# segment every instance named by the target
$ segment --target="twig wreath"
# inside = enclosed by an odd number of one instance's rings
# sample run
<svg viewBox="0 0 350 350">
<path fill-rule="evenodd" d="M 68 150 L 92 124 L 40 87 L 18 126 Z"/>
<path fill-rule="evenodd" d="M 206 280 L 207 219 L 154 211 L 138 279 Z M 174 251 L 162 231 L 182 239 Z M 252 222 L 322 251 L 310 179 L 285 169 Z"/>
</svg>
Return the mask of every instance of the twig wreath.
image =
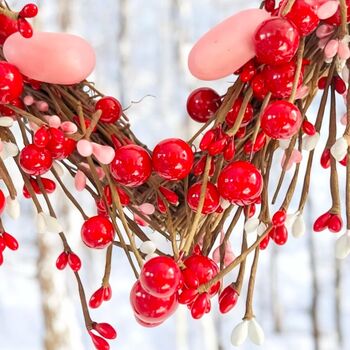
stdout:
<svg viewBox="0 0 350 350">
<path fill-rule="evenodd" d="M 57 259 L 57 268 L 63 270 L 69 265 L 77 281 L 86 328 L 97 350 L 109 349 L 108 340 L 116 338 L 116 332 L 110 324 L 94 322 L 89 311 L 112 298 L 110 279 L 112 252 L 115 246 L 123 250 L 137 280 L 131 290 L 130 299 L 136 320 L 145 327 L 156 327 L 174 313 L 179 303 L 187 305 L 193 318 L 198 319 L 211 310 L 211 303 L 217 296 L 221 313 L 229 312 L 238 302 L 245 274 L 249 277 L 245 314 L 232 333 L 232 344 L 241 345 L 248 336 L 256 345 L 263 342 L 264 334 L 254 315 L 253 306 L 254 287 L 260 252 L 272 244 L 285 245 L 290 231 L 297 238 L 305 232 L 303 213 L 309 190 L 314 160 L 314 150 L 319 140 L 324 119 L 329 117 L 328 137 L 320 162 L 330 173 L 330 210 L 316 219 L 313 229 L 317 232 L 327 229 L 337 233 L 343 230 L 337 166 L 346 166 L 346 230 L 336 242 L 336 256 L 344 259 L 350 252 L 350 139 L 350 93 L 347 89 L 350 59 L 347 0 L 286 0 L 276 5 L 274 0 L 266 0 L 260 8 L 243 11 L 229 18 L 205 34 L 195 45 L 189 55 L 189 68 L 193 75 L 202 80 L 215 80 L 235 73 L 237 79 L 222 97 L 210 88 L 199 88 L 188 96 L 187 109 L 190 117 L 203 125 L 188 142 L 174 138 L 163 140 L 151 151 L 135 137 L 118 100 L 104 95 L 85 79 L 92 71 L 95 61 L 93 49 L 82 38 L 62 33 L 34 33 L 27 19 L 37 16 L 38 8 L 29 3 L 20 12 L 13 12 L 5 5 L 0 6 L 0 42 L 2 46 L 0 68 L 0 175 L 8 191 L 7 199 L 0 189 L 0 210 L 15 218 L 20 216 L 18 194 L 6 162 L 14 161 L 23 179 L 23 197 L 31 199 L 37 212 L 37 231 L 58 234 L 62 242 L 62 252 Z M 70 246 L 49 197 L 57 185 L 82 216 L 81 239 L 89 248 L 106 250 L 106 265 L 100 288 L 87 300 L 79 273 L 81 262 Z M 90 218 L 61 179 L 63 168 L 73 177 L 76 191 L 88 191 L 96 205 L 96 215 Z M 171 244 L 173 253 L 167 256 L 144 234 L 144 225 L 165 237 Z M 267 190 L 276 149 L 285 151 L 277 188 Z M 0 266 L 7 250 L 16 250 L 19 242 L 0 225 Z M 242 216 L 244 220 L 240 255 L 234 257 L 229 238 Z M 336 112 L 336 93 L 344 97 L 347 112 L 338 124 Z M 323 92 L 317 115 L 309 118 L 308 111 L 319 89 Z M 298 183 L 302 183 L 297 213 L 288 211 Z M 285 194 L 281 192 L 286 172 L 294 166 L 294 173 Z M 18 122 L 23 149 L 19 149 L 11 126 Z M 235 282 L 226 286 L 223 279 L 237 267 L 239 271 Z M 249 254 L 255 255 L 249 272 L 245 262 Z M 302 153 L 307 159 L 306 172 L 301 174 Z M 345 127 L 342 138 L 336 139 L 337 127 Z M 249 246 L 247 236 L 255 233 L 257 239 Z M 330 104 L 330 114 L 325 114 L 326 104 Z M 281 205 L 271 210 L 278 198 Z M 64 52 L 64 60 L 56 52 Z M 54 180 L 45 177 L 50 172 Z"/>
</svg>

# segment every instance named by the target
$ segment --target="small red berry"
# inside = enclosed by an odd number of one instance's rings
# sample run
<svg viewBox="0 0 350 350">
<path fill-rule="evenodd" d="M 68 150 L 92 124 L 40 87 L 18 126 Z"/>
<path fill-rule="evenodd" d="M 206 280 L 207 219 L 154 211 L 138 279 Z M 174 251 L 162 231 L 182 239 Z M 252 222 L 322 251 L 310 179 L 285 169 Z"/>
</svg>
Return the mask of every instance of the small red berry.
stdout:
<svg viewBox="0 0 350 350">
<path fill-rule="evenodd" d="M 204 292 L 206 293 L 199 294 L 194 301 L 191 307 L 191 314 L 194 319 L 199 319 L 205 314 L 208 307 L 209 302 L 210 302 L 208 293 Z"/>
<path fill-rule="evenodd" d="M 334 89 L 335 87 L 336 92 L 342 95 L 343 94 L 346 92 L 346 85 L 342 78 L 338 76 L 335 76 L 333 79 Z"/>
<path fill-rule="evenodd" d="M 93 293 L 89 301 L 89 306 L 94 309 L 100 307 L 104 299 L 104 289 L 101 287 Z"/>
<path fill-rule="evenodd" d="M 76 272 L 80 270 L 82 265 L 80 258 L 74 253 L 69 253 L 68 258 L 68 263 L 71 268 L 74 272 Z"/>
<path fill-rule="evenodd" d="M 234 102 L 232 107 L 227 114 L 225 120 L 229 127 L 233 126 L 236 120 L 240 110 L 243 103 L 243 99 L 239 96 Z M 246 126 L 251 120 L 253 116 L 254 111 L 252 105 L 248 103 L 246 108 L 245 109 L 242 121 L 240 125 L 241 126 Z"/>
<path fill-rule="evenodd" d="M 179 294 L 178 298 L 178 302 L 185 305 L 190 304 L 193 302 L 198 295 L 198 290 L 196 289 L 185 289 Z"/>
<path fill-rule="evenodd" d="M 283 210 L 279 210 L 273 215 L 272 220 L 272 224 L 275 226 L 279 226 L 284 225 L 285 222 L 287 217 L 286 214 L 287 213 Z"/>
<path fill-rule="evenodd" d="M 159 176 L 165 179 L 174 181 L 183 179 L 189 174 L 192 168 L 194 156 L 190 146 L 183 140 L 174 138 L 169 138 L 171 139 L 166 139 L 157 144 L 154 149 L 152 157 L 153 161 L 154 170 L 158 173 Z"/>
<path fill-rule="evenodd" d="M 193 91 L 189 96 L 187 102 L 187 109 L 188 113 L 192 119 L 198 122 L 203 123 L 207 122 L 217 111 L 221 104 L 221 99 L 217 92 L 212 89 L 202 87 L 204 88 L 199 88 Z"/>
<path fill-rule="evenodd" d="M 2 190 L 0 188 L 0 217 L 4 211 L 6 204 L 6 198 Z"/>
<path fill-rule="evenodd" d="M 220 195 L 216 187 L 212 182 L 208 182 L 206 187 L 204 204 L 202 210 L 202 214 L 210 214 L 216 211 L 220 204 Z M 187 197 L 187 202 L 189 206 L 192 210 L 196 212 L 199 204 L 200 197 L 202 185 L 202 182 L 197 182 L 191 186 L 188 190 Z"/>
<path fill-rule="evenodd" d="M 62 270 L 67 266 L 68 262 L 68 253 L 64 252 L 62 252 L 58 257 L 56 261 L 56 265 L 57 269 Z"/>
<path fill-rule="evenodd" d="M 279 226 L 275 226 L 270 233 L 271 238 L 273 239 L 275 243 L 279 245 L 283 245 L 287 242 L 288 238 L 288 231 L 284 224 Z"/>
<path fill-rule="evenodd" d="M 321 166 L 326 169 L 330 167 L 331 155 L 330 149 L 329 148 L 325 148 L 321 156 L 320 161 Z"/>
<path fill-rule="evenodd" d="M 179 204 L 179 198 L 177 194 L 173 191 L 163 186 L 161 186 L 160 185 L 159 190 L 169 203 L 176 206 Z"/>
<path fill-rule="evenodd" d="M 17 21 L 18 30 L 23 37 L 26 38 L 31 38 L 33 35 L 33 30 L 31 26 L 27 20 L 23 18 L 19 17 Z"/>
<path fill-rule="evenodd" d="M 102 112 L 101 116 L 99 120 L 100 121 L 106 123 L 114 123 L 121 117 L 122 113 L 122 107 L 119 101 L 113 97 L 112 97 L 107 96 L 102 98 L 96 103 L 95 110 L 101 110 Z"/>
<path fill-rule="evenodd" d="M 97 323 L 95 324 L 94 325 L 94 329 L 103 337 L 107 339 L 115 339 L 117 336 L 117 334 L 115 330 L 110 324 L 106 323 Z"/>
<path fill-rule="evenodd" d="M 310 136 L 311 136 L 315 135 L 316 131 L 315 126 L 313 124 L 306 120 L 304 120 L 302 124 L 302 128 L 304 133 Z"/>
<path fill-rule="evenodd" d="M 225 313 L 229 312 L 237 303 L 239 296 L 238 292 L 236 290 L 233 286 L 232 284 L 228 286 L 220 293 L 219 298 L 219 306 L 220 312 L 224 314 Z"/>
<path fill-rule="evenodd" d="M 38 13 L 38 8 L 35 4 L 31 3 L 30 4 L 26 4 L 19 13 L 19 17 L 20 16 L 24 18 L 31 18 L 35 17 Z"/>
<path fill-rule="evenodd" d="M 110 347 L 108 343 L 105 339 L 94 334 L 90 331 L 89 330 L 89 334 L 96 349 L 99 350 L 110 350 Z"/>
<path fill-rule="evenodd" d="M 336 233 L 340 232 L 343 226 L 343 222 L 341 216 L 336 214 L 332 214 L 332 215 L 328 223 L 328 228 L 331 232 Z"/>
<path fill-rule="evenodd" d="M 102 249 L 108 246 L 113 241 L 114 237 L 114 229 L 112 223 L 106 218 L 102 216 L 97 215 L 97 216 L 92 217 L 85 221 L 81 229 L 81 236 L 83 241 L 87 246 L 91 248 Z"/>
<path fill-rule="evenodd" d="M 25 146 L 20 153 L 19 158 L 19 162 L 21 167 L 24 172 L 30 175 L 41 175 L 47 172 L 51 168 L 52 164 L 52 157 L 50 152 L 45 148 L 40 148 L 32 144 L 28 144 L 30 145 Z"/>
<path fill-rule="evenodd" d="M 329 222 L 332 216 L 329 212 L 325 212 L 327 213 L 322 214 L 315 222 L 313 226 L 313 230 L 316 232 L 320 232 L 324 230 L 328 227 Z"/>
<path fill-rule="evenodd" d="M 202 151 L 204 151 L 208 149 L 210 145 L 214 142 L 216 136 L 215 131 L 211 129 L 212 130 L 208 130 L 203 136 L 200 142 L 199 147 Z"/>
<path fill-rule="evenodd" d="M 20 96 L 23 90 L 23 78 L 17 67 L 9 63 L 4 61 L 0 61 L 0 104 L 7 104 L 16 99 Z"/>
<path fill-rule="evenodd" d="M 9 249 L 14 251 L 18 249 L 19 247 L 18 241 L 11 235 L 5 232 L 2 235 L 3 239 L 4 237 L 5 243 L 6 245 Z"/>
</svg>

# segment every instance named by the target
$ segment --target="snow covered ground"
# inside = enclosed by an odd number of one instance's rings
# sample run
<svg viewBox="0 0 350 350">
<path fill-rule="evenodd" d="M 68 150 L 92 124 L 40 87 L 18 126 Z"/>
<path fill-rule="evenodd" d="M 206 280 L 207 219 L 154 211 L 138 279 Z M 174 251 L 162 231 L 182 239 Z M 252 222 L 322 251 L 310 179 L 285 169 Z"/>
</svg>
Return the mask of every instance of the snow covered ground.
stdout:
<svg viewBox="0 0 350 350">
<path fill-rule="evenodd" d="M 257 1 L 247 0 L 117 0 L 66 0 L 38 0 L 41 14 L 36 21 L 37 29 L 45 31 L 60 31 L 63 26 L 69 32 L 80 34 L 91 42 L 97 52 L 97 66 L 92 78 L 103 92 L 121 98 L 125 106 L 146 96 L 141 103 L 132 105 L 128 112 L 134 131 L 146 143 L 152 146 L 160 139 L 171 136 L 187 138 L 198 127 L 186 117 L 185 102 L 190 90 L 203 84 L 190 76 L 186 66 L 186 55 L 194 41 L 214 24 L 240 9 L 257 6 Z M 266 333 L 266 341 L 261 350 L 310 350 L 314 348 L 311 319 L 312 277 L 310 266 L 310 241 L 315 245 L 317 274 L 319 286 L 318 316 L 321 350 L 350 349 L 350 341 L 347 336 L 350 325 L 350 302 L 347 296 L 350 289 L 349 259 L 340 265 L 341 277 L 340 301 L 341 305 L 341 326 L 344 334 L 342 347 L 338 342 L 336 329 L 334 235 L 328 232 L 316 234 L 310 230 L 312 219 L 329 209 L 328 172 L 317 167 L 312 186 L 312 204 L 307 208 L 309 229 L 304 237 L 299 240 L 291 238 L 285 247 L 266 251 L 261 254 L 255 297 L 255 314 Z M 127 299 L 133 281 L 132 274 L 121 252 L 115 251 L 113 263 L 112 281 L 114 298 L 97 311 L 92 311 L 95 319 L 112 323 L 118 330 L 118 340 L 112 343 L 111 349 L 146 350 L 231 349 L 230 332 L 244 314 L 243 296 L 236 309 L 227 315 L 219 316 L 216 310 L 199 322 L 191 320 L 186 309 L 180 309 L 174 317 L 157 329 L 144 329 L 135 322 Z M 41 310 L 41 295 L 37 280 L 37 237 L 30 203 L 23 200 L 21 220 L 15 223 L 5 218 L 5 226 L 18 237 L 22 248 L 16 253 L 6 255 L 6 262 L 0 269 L 0 350 L 43 350 L 44 328 Z M 70 345 L 58 347 L 54 350 L 69 350 L 92 349 L 90 341 L 84 331 L 76 286 L 70 272 L 55 272 L 54 261 L 61 247 L 57 237 L 46 237 L 48 245 L 56 246 L 57 254 L 52 254 L 47 263 L 53 269 L 57 297 L 49 301 L 53 308 L 58 305 L 63 310 L 56 327 L 64 329 Z M 67 210 L 66 225 L 70 240 L 83 259 L 83 277 L 88 296 L 98 287 L 104 264 L 104 253 L 87 250 L 79 241 L 80 223 L 72 210 Z M 224 93 L 231 79 L 206 84 Z M 233 247 L 238 253 L 240 231 L 236 230 L 232 238 Z M 81 197 L 89 213 L 94 213 L 90 202 Z M 25 1 L 8 1 L 12 7 L 19 8 Z M 280 317 L 280 332 L 275 331 L 276 312 Z M 241 349 L 249 350 L 257 348 L 248 341 Z M 344 168 L 340 168 L 341 178 L 344 185 Z M 70 15 L 65 11 L 66 5 L 70 10 Z M 339 118 L 344 112 L 340 106 Z M 310 114 L 309 119 L 314 120 L 315 116 Z M 124 22 L 124 31 L 120 27 Z M 60 205 L 57 197 L 56 206 Z"/>
</svg>

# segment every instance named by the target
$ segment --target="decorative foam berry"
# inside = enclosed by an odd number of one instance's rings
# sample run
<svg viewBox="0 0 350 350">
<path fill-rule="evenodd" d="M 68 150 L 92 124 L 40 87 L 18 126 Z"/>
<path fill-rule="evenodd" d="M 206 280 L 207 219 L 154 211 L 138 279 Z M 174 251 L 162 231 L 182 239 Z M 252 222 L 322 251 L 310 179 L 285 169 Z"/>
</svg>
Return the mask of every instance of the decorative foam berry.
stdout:
<svg viewBox="0 0 350 350">
<path fill-rule="evenodd" d="M 113 97 L 112 97 L 107 96 L 102 98 L 96 103 L 95 110 L 101 110 L 102 114 L 99 120 L 100 121 L 106 123 L 114 123 L 121 117 L 122 113 L 122 107 L 119 101 Z"/>
<path fill-rule="evenodd" d="M 253 203 L 257 200 L 261 193 L 263 185 L 263 180 L 260 172 L 252 163 L 244 161 L 236 161 L 226 166 L 221 172 L 218 179 L 218 189 L 221 196 L 225 199 L 238 205 L 249 205 Z"/>
<path fill-rule="evenodd" d="M 196 298 L 191 306 L 191 316 L 195 319 L 199 319 L 205 314 L 210 303 L 210 299 L 209 294 L 205 292 L 206 293 L 199 294 Z"/>
<path fill-rule="evenodd" d="M 301 114 L 299 110 L 296 106 L 291 103 L 287 101 L 276 101 L 269 104 L 264 111 L 261 117 L 261 127 L 264 132 L 269 136 L 274 139 L 288 139 L 297 133 L 302 122 Z"/>
<path fill-rule="evenodd" d="M 166 139 L 157 144 L 154 149 L 152 157 L 154 170 L 163 178 L 174 181 L 183 179 L 189 174 L 192 168 L 194 156 L 190 146 L 183 140 L 174 138 L 169 138 L 171 139 Z"/>
<path fill-rule="evenodd" d="M 216 187 L 212 182 L 208 182 L 206 187 L 204 204 L 202 210 L 202 214 L 210 214 L 216 211 L 220 204 L 220 195 Z M 189 206 L 192 210 L 196 212 L 199 204 L 200 194 L 201 194 L 202 182 L 197 182 L 191 186 L 188 190 L 187 197 L 187 202 Z"/>
<path fill-rule="evenodd" d="M 93 328 L 103 337 L 107 339 L 114 339 L 117 337 L 117 333 L 113 327 L 110 324 L 106 323 L 97 323 L 93 325 Z"/>
<path fill-rule="evenodd" d="M 147 261 L 143 266 L 139 279 L 143 289 L 147 292 L 156 297 L 163 298 L 169 297 L 175 293 L 178 289 L 180 285 L 182 275 L 180 269 L 176 263 L 172 258 L 164 256 L 158 256 Z"/>
<path fill-rule="evenodd" d="M 272 220 L 272 224 L 275 226 L 280 226 L 284 224 L 287 218 L 285 210 L 279 210 L 273 215 Z"/>
<path fill-rule="evenodd" d="M 304 0 L 296 0 L 293 5 L 290 11 L 287 13 L 286 18 L 294 24 L 299 31 L 300 35 L 304 36 L 308 35 L 314 31 L 317 27 L 320 21 L 314 8 Z"/>
<path fill-rule="evenodd" d="M 219 298 L 219 306 L 220 312 L 224 314 L 225 313 L 229 312 L 237 303 L 239 296 L 238 292 L 236 290 L 232 284 L 228 286 L 220 293 Z"/>
<path fill-rule="evenodd" d="M 0 61 L 0 104 L 6 104 L 18 98 L 21 94 L 23 90 L 23 78 L 21 74 L 17 68 L 13 65 L 4 61 Z"/>
<path fill-rule="evenodd" d="M 243 99 L 241 98 L 237 98 L 234 103 L 232 107 L 227 114 L 225 120 L 229 127 L 233 126 L 236 120 L 240 110 L 243 103 Z M 246 126 L 251 120 L 253 116 L 253 108 L 252 106 L 249 102 L 244 112 L 243 120 L 242 121 L 240 125 L 241 126 Z"/>
<path fill-rule="evenodd" d="M 141 284 L 138 280 L 134 285 L 130 293 L 130 302 L 133 309 L 137 318 L 142 321 L 148 323 L 152 324 L 156 323 L 160 323 L 172 315 L 175 311 L 178 305 L 177 301 L 176 294 L 171 295 L 170 297 L 162 298 L 155 297 L 148 293 L 142 288 Z"/>
<path fill-rule="evenodd" d="M 195 90 L 190 94 L 187 100 L 187 109 L 188 113 L 192 119 L 198 122 L 203 123 L 207 122 L 217 111 L 221 104 L 221 99 L 218 93 L 214 90 L 210 88 L 203 87 Z"/>
<path fill-rule="evenodd" d="M 298 31 L 294 24 L 286 19 L 277 17 L 264 21 L 257 29 L 254 38 L 255 49 L 258 60 L 262 63 L 274 65 L 286 63 L 290 61 L 294 56 L 299 46 L 300 36 Z"/>
<path fill-rule="evenodd" d="M 152 169 L 152 165 L 151 158 L 149 154 L 146 150 L 141 147 L 137 145 L 127 145 L 121 147 L 115 151 L 115 157 L 110 165 L 110 169 L 112 174 L 116 181 L 126 186 L 131 187 L 136 187 L 141 185 L 145 183 L 148 179 L 151 174 Z"/>
<path fill-rule="evenodd" d="M 81 229 L 81 236 L 83 241 L 87 246 L 91 248 L 102 249 L 108 246 L 113 241 L 114 237 L 114 229 L 112 223 L 106 218 L 102 216 L 97 215 L 97 216 L 92 217 L 85 221 Z"/>
<path fill-rule="evenodd" d="M 25 146 L 20 153 L 19 158 L 19 162 L 21 167 L 24 172 L 30 175 L 41 175 L 47 172 L 51 168 L 52 164 L 52 158 L 51 154 L 47 149 L 38 147 L 33 144 L 28 144 L 30 145 Z"/>
<path fill-rule="evenodd" d="M 192 273 L 198 280 L 200 286 L 201 285 L 207 283 L 217 275 L 219 271 L 218 265 L 211 259 L 205 256 L 196 254 L 191 256 L 184 260 L 184 264 Z M 215 295 L 218 291 L 220 287 L 220 280 L 210 288 L 208 292 L 211 297 Z"/>
<path fill-rule="evenodd" d="M 20 16 L 24 18 L 31 18 L 35 17 L 38 13 L 38 8 L 35 4 L 31 3 L 30 4 L 26 4 L 19 13 L 19 17 Z"/>
<path fill-rule="evenodd" d="M 274 65 L 266 65 L 263 70 L 262 73 L 265 78 L 266 88 L 271 92 L 273 97 L 278 98 L 285 98 L 289 97 L 292 91 L 294 80 L 296 68 L 296 63 L 292 61 L 287 63 L 276 66 Z M 303 75 L 302 71 L 299 78 L 298 87 L 301 86 L 303 79 Z"/>
</svg>

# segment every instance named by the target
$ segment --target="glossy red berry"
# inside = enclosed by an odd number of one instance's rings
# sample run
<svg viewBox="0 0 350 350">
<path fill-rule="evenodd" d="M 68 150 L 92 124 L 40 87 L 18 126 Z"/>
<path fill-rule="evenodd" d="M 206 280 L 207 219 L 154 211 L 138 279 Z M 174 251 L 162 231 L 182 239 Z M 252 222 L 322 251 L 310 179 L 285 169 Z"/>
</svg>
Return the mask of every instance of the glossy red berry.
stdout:
<svg viewBox="0 0 350 350">
<path fill-rule="evenodd" d="M 191 316 L 195 319 L 199 319 L 205 314 L 208 307 L 208 305 L 210 302 L 210 298 L 208 293 L 203 293 L 198 295 L 191 306 Z"/>
<path fill-rule="evenodd" d="M 103 287 L 101 287 L 93 293 L 89 301 L 89 306 L 94 309 L 97 308 L 102 305 L 102 303 L 104 299 L 104 291 Z"/>
<path fill-rule="evenodd" d="M 6 199 L 4 194 L 2 190 L 0 188 L 0 217 L 4 211 L 6 204 Z"/>
<path fill-rule="evenodd" d="M 274 139 L 288 139 L 297 133 L 302 122 L 301 114 L 298 108 L 293 104 L 287 101 L 275 101 L 270 104 L 264 111 L 261 117 L 261 127 L 264 132 L 269 136 Z"/>
<path fill-rule="evenodd" d="M 284 224 L 286 220 L 287 216 L 285 210 L 279 210 L 273 215 L 272 220 L 272 224 L 275 226 L 280 226 Z"/>
<path fill-rule="evenodd" d="M 216 187 L 212 182 L 208 182 L 206 187 L 204 204 L 202 210 L 202 214 L 210 214 L 216 211 L 220 204 L 220 195 Z M 187 197 L 187 202 L 189 206 L 192 210 L 196 212 L 199 204 L 200 197 L 202 185 L 202 182 L 197 182 L 191 186 L 188 190 Z"/>
<path fill-rule="evenodd" d="M 5 240 L 0 234 L 0 254 L 5 250 L 6 246 Z"/>
<path fill-rule="evenodd" d="M 233 286 L 232 284 L 228 286 L 220 293 L 219 298 L 219 309 L 222 314 L 229 312 L 237 303 L 239 296 L 238 292 L 236 290 Z"/>
<path fill-rule="evenodd" d="M 270 235 L 268 233 L 260 243 L 259 246 L 260 250 L 265 250 L 267 247 L 269 243 L 270 239 Z"/>
<path fill-rule="evenodd" d="M 14 251 L 18 249 L 19 247 L 18 241 L 10 234 L 6 232 L 3 232 L 2 236 L 5 242 L 7 248 Z"/>
<path fill-rule="evenodd" d="M 178 305 L 177 301 L 176 294 L 171 295 L 170 297 L 162 298 L 155 297 L 148 293 L 142 288 L 141 284 L 138 280 L 134 285 L 131 291 L 130 296 L 130 302 L 133 309 L 137 318 L 144 322 L 149 323 L 160 323 L 172 315 L 175 311 Z"/>
<path fill-rule="evenodd" d="M 264 7 L 267 12 L 271 12 L 270 13 L 274 11 L 276 3 L 275 4 L 275 0 L 265 0 L 264 3 Z"/>
<path fill-rule="evenodd" d="M 126 186 L 131 187 L 136 187 L 141 185 L 145 183 L 148 179 L 151 174 L 152 170 L 152 165 L 151 158 L 148 152 L 143 148 L 137 145 L 127 145 L 121 147 L 115 151 L 115 157 L 110 165 L 110 169 L 112 174 L 116 181 Z"/>
<path fill-rule="evenodd" d="M 207 150 L 210 156 L 214 157 L 215 156 L 222 153 L 225 148 L 226 148 L 228 141 L 228 137 L 225 135 L 223 135 L 223 136 L 210 144 Z"/>
<path fill-rule="evenodd" d="M 0 44 L 2 45 L 9 36 L 14 33 L 17 32 L 18 28 L 17 29 L 17 24 L 16 20 L 12 19 L 9 17 L 3 14 L 0 14 Z"/>
<path fill-rule="evenodd" d="M 175 293 L 178 289 L 180 285 L 182 275 L 180 269 L 176 263 L 172 258 L 164 256 L 159 256 L 149 260 L 144 264 L 142 269 L 140 275 L 139 279 L 143 289 L 148 293 L 156 297 L 163 298 L 169 297 Z"/>
<path fill-rule="evenodd" d="M 331 155 L 330 149 L 329 148 L 325 148 L 321 156 L 320 161 L 321 166 L 326 169 L 330 167 Z"/>
<path fill-rule="evenodd" d="M 179 295 L 178 298 L 178 302 L 181 304 L 185 305 L 190 304 L 195 300 L 198 295 L 198 290 L 196 289 L 183 289 Z"/>
<path fill-rule="evenodd" d="M 266 81 L 264 75 L 261 73 L 259 73 L 255 75 L 251 82 L 251 87 L 253 91 L 255 98 L 257 98 L 259 100 L 263 100 L 269 92 L 266 86 Z"/>
<path fill-rule="evenodd" d="M 25 19 L 20 17 L 19 19 L 18 17 L 17 24 L 18 30 L 23 37 L 26 38 L 31 38 L 33 35 L 33 30 L 29 22 Z"/>
<path fill-rule="evenodd" d="M 76 272 L 80 270 L 82 265 L 80 258 L 74 253 L 70 252 L 68 256 L 68 263 L 72 270 L 72 271 Z"/>
<path fill-rule="evenodd" d="M 203 87 L 195 90 L 190 94 L 187 100 L 187 109 L 188 113 L 192 119 L 198 122 L 203 123 L 207 122 L 217 111 L 221 104 L 221 99 L 218 93 L 214 90 L 210 88 Z"/>
<path fill-rule="evenodd" d="M 109 285 L 105 287 L 103 287 L 103 299 L 104 301 L 108 301 L 111 300 L 112 296 L 112 289 L 110 285 Z"/>
<path fill-rule="evenodd" d="M 58 257 L 56 261 L 56 266 L 58 270 L 62 270 L 65 269 L 68 263 L 68 253 L 64 252 L 62 252 Z"/>
<path fill-rule="evenodd" d="M 215 131 L 212 129 L 210 130 L 208 130 L 203 136 L 200 142 L 199 147 L 202 151 L 204 151 L 208 149 L 211 144 L 215 141 L 216 135 Z"/>
<path fill-rule="evenodd" d="M 102 112 L 101 116 L 99 120 L 100 121 L 106 123 L 114 123 L 121 117 L 122 113 L 122 107 L 119 101 L 113 97 L 112 97 L 107 96 L 102 98 L 96 103 L 95 110 L 101 110 Z"/>
<path fill-rule="evenodd" d="M 177 206 L 179 203 L 179 198 L 177 194 L 173 191 L 163 186 L 161 186 L 160 185 L 159 190 L 168 202 L 173 205 Z"/>
<path fill-rule="evenodd" d="M 9 107 L 5 106 L 7 105 L 0 104 L 0 114 L 1 116 L 5 116 L 12 117 L 15 121 L 16 117 L 16 112 Z M 17 98 L 12 101 L 11 101 L 9 105 L 12 106 L 16 107 L 23 110 L 24 108 L 24 106 L 22 100 L 19 98 Z"/>
<path fill-rule="evenodd" d="M 138 323 L 142 326 L 148 328 L 152 328 L 157 327 L 163 323 L 164 322 L 146 322 L 138 318 L 136 314 L 134 314 L 134 316 L 137 322 Z"/>
<path fill-rule="evenodd" d="M 19 162 L 21 167 L 24 172 L 30 175 L 41 175 L 47 172 L 51 168 L 52 164 L 52 157 L 50 152 L 45 148 L 40 148 L 32 144 L 28 144 L 30 145 L 25 146 L 20 153 L 19 158 Z"/>
<path fill-rule="evenodd" d="M 340 232 L 341 231 L 343 226 L 343 222 L 341 216 L 337 214 L 332 214 L 332 215 L 328 223 L 328 228 L 331 232 L 336 233 Z"/>
<path fill-rule="evenodd" d="M 316 219 L 316 220 L 313 226 L 313 230 L 316 232 L 320 232 L 326 229 L 330 220 L 332 215 L 328 212 L 326 212 Z"/>
<path fill-rule="evenodd" d="M 338 93 L 342 95 L 343 94 L 346 92 L 346 85 L 342 78 L 338 76 L 335 76 L 333 79 L 333 84 L 336 91 Z"/>
<path fill-rule="evenodd" d="M 287 13 L 286 18 L 294 24 L 299 31 L 300 35 L 304 36 L 308 35 L 314 31 L 317 27 L 320 21 L 319 17 L 318 17 L 316 12 L 313 7 L 304 0 L 296 0 L 293 5 L 290 11 Z"/>
<path fill-rule="evenodd" d="M 36 131 L 33 137 L 33 143 L 38 147 L 46 147 L 48 144 L 50 139 L 50 135 L 46 126 L 42 126 Z"/>
<path fill-rule="evenodd" d="M 38 13 L 38 8 L 35 4 L 31 3 L 30 4 L 26 4 L 19 13 L 19 17 L 20 16 L 24 18 L 31 18 L 35 17 Z"/>
<path fill-rule="evenodd" d="M 291 61 L 295 54 L 299 46 L 300 36 L 298 31 L 294 24 L 286 19 L 279 17 L 274 17 L 263 22 L 257 29 L 254 38 L 256 56 L 261 63 L 275 65 L 282 64 Z"/>
<path fill-rule="evenodd" d="M 106 218 L 102 216 L 97 215 L 97 216 L 92 217 L 85 221 L 81 229 L 81 236 L 83 241 L 87 246 L 91 248 L 102 249 L 108 246 L 113 241 L 114 237 L 114 229 L 112 223 Z"/>
<path fill-rule="evenodd" d="M 163 199 L 158 195 L 157 198 L 157 207 L 160 213 L 165 214 L 167 211 L 167 207 Z"/>
<path fill-rule="evenodd" d="M 219 271 L 218 265 L 211 259 L 205 256 L 196 254 L 191 256 L 184 260 L 184 264 L 192 273 L 198 280 L 200 286 L 201 285 L 207 283 L 217 275 Z M 215 295 L 218 291 L 220 287 L 220 280 L 210 288 L 208 292 L 211 297 Z"/>
<path fill-rule="evenodd" d="M 227 114 L 225 120 L 229 127 L 233 126 L 238 116 L 240 110 L 243 103 L 243 99 L 239 96 L 234 102 L 232 107 Z M 251 120 L 253 116 L 254 111 L 252 106 L 249 102 L 247 106 L 245 109 L 242 121 L 240 125 L 241 126 L 246 126 Z"/>
<path fill-rule="evenodd" d="M 192 168 L 194 156 L 190 146 L 183 140 L 174 138 L 169 138 L 171 139 L 166 139 L 157 144 L 154 149 L 152 157 L 154 170 L 158 173 L 159 176 L 165 179 L 174 181 L 183 179 L 189 174 Z"/>
<path fill-rule="evenodd" d="M 232 161 L 235 155 L 235 143 L 233 137 L 231 137 L 228 141 L 223 153 L 224 159 L 227 161 Z"/>
<path fill-rule="evenodd" d="M 187 269 L 182 270 L 182 274 L 184 286 L 189 289 L 197 289 L 199 286 L 199 281 L 197 277 L 193 274 L 191 270 L 186 268 Z"/>
<path fill-rule="evenodd" d="M 295 76 L 296 69 L 296 65 L 294 61 L 292 61 L 277 66 L 273 65 L 266 65 L 263 70 L 262 73 L 265 79 L 266 88 L 270 91 L 273 97 L 278 98 L 288 98 L 291 94 Z M 301 86 L 303 79 L 303 75 L 302 71 L 299 78 L 298 87 Z"/>
<path fill-rule="evenodd" d="M 130 201 L 130 198 L 128 194 L 122 188 L 115 186 L 116 191 L 119 196 L 120 201 L 122 206 L 126 206 L 129 205 Z M 111 206 L 112 204 L 112 193 L 111 189 L 109 185 L 106 185 L 104 188 L 104 194 L 106 198 L 108 205 Z"/>
<path fill-rule="evenodd" d="M 314 125 L 307 120 L 304 120 L 302 124 L 302 128 L 304 133 L 310 136 L 311 136 L 315 135 L 316 131 L 316 129 Z"/>
<path fill-rule="evenodd" d="M 244 161 L 236 161 L 226 166 L 221 172 L 218 179 L 218 189 L 221 196 L 232 203 L 239 205 L 248 205 L 254 203 L 261 193 L 263 185 L 263 180 L 260 172 L 252 163 Z"/>
<path fill-rule="evenodd" d="M 93 327 L 101 336 L 107 339 L 114 339 L 117 337 L 117 333 L 113 327 L 110 324 L 106 323 L 95 323 Z"/>
<path fill-rule="evenodd" d="M 9 63 L 4 61 L 0 61 L 0 104 L 7 104 L 16 99 L 20 96 L 23 90 L 23 78 L 21 74 L 17 68 L 13 65 Z"/>
<path fill-rule="evenodd" d="M 274 241 L 275 243 L 279 245 L 283 245 L 287 242 L 288 238 L 288 231 L 285 225 L 281 225 L 279 226 L 275 226 L 270 232 L 270 236 Z"/>
<path fill-rule="evenodd" d="M 89 334 L 96 349 L 99 350 L 110 350 L 110 347 L 107 341 L 103 338 L 94 334 L 90 331 L 89 330 Z"/>
</svg>

